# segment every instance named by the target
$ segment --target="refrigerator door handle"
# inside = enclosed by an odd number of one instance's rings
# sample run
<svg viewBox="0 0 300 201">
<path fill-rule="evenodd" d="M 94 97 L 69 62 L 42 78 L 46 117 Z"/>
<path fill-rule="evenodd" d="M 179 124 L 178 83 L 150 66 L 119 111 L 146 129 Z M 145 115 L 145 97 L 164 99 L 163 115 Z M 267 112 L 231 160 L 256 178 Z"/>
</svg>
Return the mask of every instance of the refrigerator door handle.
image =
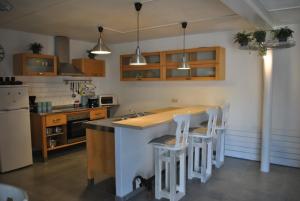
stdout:
<svg viewBox="0 0 300 201">
<path fill-rule="evenodd" d="M 1 109 L 0 112 L 5 112 L 14 111 L 23 110 L 27 110 L 30 108 L 28 107 L 21 107 L 21 108 L 7 109 Z"/>
</svg>

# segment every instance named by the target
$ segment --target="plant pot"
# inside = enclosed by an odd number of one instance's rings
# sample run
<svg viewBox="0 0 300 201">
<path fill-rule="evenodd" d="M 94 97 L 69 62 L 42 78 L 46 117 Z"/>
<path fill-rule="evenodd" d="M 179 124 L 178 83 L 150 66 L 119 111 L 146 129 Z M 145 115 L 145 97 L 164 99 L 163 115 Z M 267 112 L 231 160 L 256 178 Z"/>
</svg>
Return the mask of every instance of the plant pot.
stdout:
<svg viewBox="0 0 300 201">
<path fill-rule="evenodd" d="M 239 43 L 241 47 L 243 47 L 247 46 L 249 42 L 247 41 L 240 41 Z"/>
<path fill-rule="evenodd" d="M 39 50 L 32 50 L 33 54 L 40 54 L 41 51 Z"/>
<path fill-rule="evenodd" d="M 278 41 L 281 42 L 287 42 L 287 37 L 278 37 Z"/>
</svg>

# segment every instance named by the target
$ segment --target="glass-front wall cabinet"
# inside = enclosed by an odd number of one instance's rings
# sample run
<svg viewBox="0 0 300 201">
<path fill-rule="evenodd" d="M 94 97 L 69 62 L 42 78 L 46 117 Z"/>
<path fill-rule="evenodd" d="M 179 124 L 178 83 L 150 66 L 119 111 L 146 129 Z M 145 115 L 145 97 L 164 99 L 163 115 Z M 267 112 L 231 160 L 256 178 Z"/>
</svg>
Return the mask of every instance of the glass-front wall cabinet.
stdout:
<svg viewBox="0 0 300 201">
<path fill-rule="evenodd" d="M 166 80 L 223 80 L 225 71 L 224 70 L 225 52 L 224 48 L 218 47 L 209 47 L 205 48 L 199 48 L 187 49 L 185 55 L 190 68 L 189 70 L 181 70 L 177 68 L 181 63 L 184 55 L 182 50 L 168 51 L 165 53 L 166 57 Z"/>
<path fill-rule="evenodd" d="M 130 59 L 132 55 L 125 55 L 121 56 L 121 80 L 126 81 L 133 81 L 137 80 L 139 81 L 156 80 L 160 80 L 162 79 L 161 60 L 161 56 L 160 52 L 155 52 L 153 53 L 145 53 L 144 56 L 146 59 L 147 64 L 138 66 L 136 65 L 130 65 Z"/>
<path fill-rule="evenodd" d="M 205 47 L 203 48 L 199 48 L 187 49 L 185 55 L 186 53 L 187 62 L 191 68 L 188 70 L 182 70 L 178 69 L 178 68 L 182 61 L 183 55 L 183 50 L 178 50 L 166 51 L 151 53 L 144 53 L 145 58 L 146 56 L 147 65 L 143 66 L 130 66 L 130 55 L 125 55 L 121 56 L 121 80 L 125 81 L 146 80 L 225 80 L 225 49 L 221 47 Z"/>
<path fill-rule="evenodd" d="M 38 75 L 42 76 L 47 75 L 51 76 L 52 74 L 53 76 L 57 75 L 57 60 L 56 56 L 49 55 L 33 54 L 25 53 L 21 53 L 23 54 L 18 54 L 14 55 L 14 74 L 17 75 L 26 75 L 33 76 Z"/>
</svg>

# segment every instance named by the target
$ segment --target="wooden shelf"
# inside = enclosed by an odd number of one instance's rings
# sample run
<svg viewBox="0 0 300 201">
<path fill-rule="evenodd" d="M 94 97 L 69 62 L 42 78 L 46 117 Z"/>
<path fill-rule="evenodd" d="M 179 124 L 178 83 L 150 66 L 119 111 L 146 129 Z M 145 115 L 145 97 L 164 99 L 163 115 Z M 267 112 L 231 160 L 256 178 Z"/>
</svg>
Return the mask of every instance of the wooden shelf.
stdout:
<svg viewBox="0 0 300 201">
<path fill-rule="evenodd" d="M 72 143 L 61 145 L 59 145 L 53 148 L 47 148 L 47 151 L 51 151 L 67 147 L 79 144 L 85 143 L 86 141 L 87 140 L 84 140 L 80 141 Z"/>
<path fill-rule="evenodd" d="M 64 135 L 64 132 L 59 132 L 61 133 L 54 133 L 45 135 L 48 137 L 51 137 L 60 135 Z"/>
</svg>

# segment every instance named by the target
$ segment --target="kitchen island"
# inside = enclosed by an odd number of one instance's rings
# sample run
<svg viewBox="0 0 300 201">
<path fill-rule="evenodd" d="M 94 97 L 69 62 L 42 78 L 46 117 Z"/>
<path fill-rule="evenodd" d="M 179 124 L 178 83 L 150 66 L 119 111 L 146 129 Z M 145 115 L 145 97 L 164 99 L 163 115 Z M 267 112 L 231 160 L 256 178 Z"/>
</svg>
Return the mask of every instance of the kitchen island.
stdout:
<svg viewBox="0 0 300 201">
<path fill-rule="evenodd" d="M 116 184 L 116 195 L 118 198 L 125 199 L 133 190 L 133 179 L 139 175 L 146 179 L 151 178 L 154 174 L 154 153 L 152 145 L 147 143 L 154 138 L 162 136 L 162 135 L 175 133 L 174 128 L 174 124 L 172 120 L 174 115 L 183 114 L 192 114 L 192 124 L 199 123 L 201 116 L 210 106 L 190 106 L 192 107 L 172 108 L 152 111 L 149 115 L 121 120 L 120 118 L 116 118 L 93 121 L 86 123 L 87 131 L 87 135 L 93 137 L 87 137 L 89 173 L 89 180 L 93 180 L 93 172 L 101 171 L 102 175 L 115 176 Z M 110 137 L 107 137 L 107 130 L 110 130 Z M 106 144 L 103 142 L 109 138 Z M 114 147 L 114 152 L 110 149 Z M 99 153 L 94 153 L 97 149 Z M 102 144 L 102 148 L 98 147 Z M 110 155 L 106 156 L 108 152 Z M 88 147 L 94 147 L 91 149 Z M 105 167 L 110 169 L 105 169 Z"/>
</svg>

